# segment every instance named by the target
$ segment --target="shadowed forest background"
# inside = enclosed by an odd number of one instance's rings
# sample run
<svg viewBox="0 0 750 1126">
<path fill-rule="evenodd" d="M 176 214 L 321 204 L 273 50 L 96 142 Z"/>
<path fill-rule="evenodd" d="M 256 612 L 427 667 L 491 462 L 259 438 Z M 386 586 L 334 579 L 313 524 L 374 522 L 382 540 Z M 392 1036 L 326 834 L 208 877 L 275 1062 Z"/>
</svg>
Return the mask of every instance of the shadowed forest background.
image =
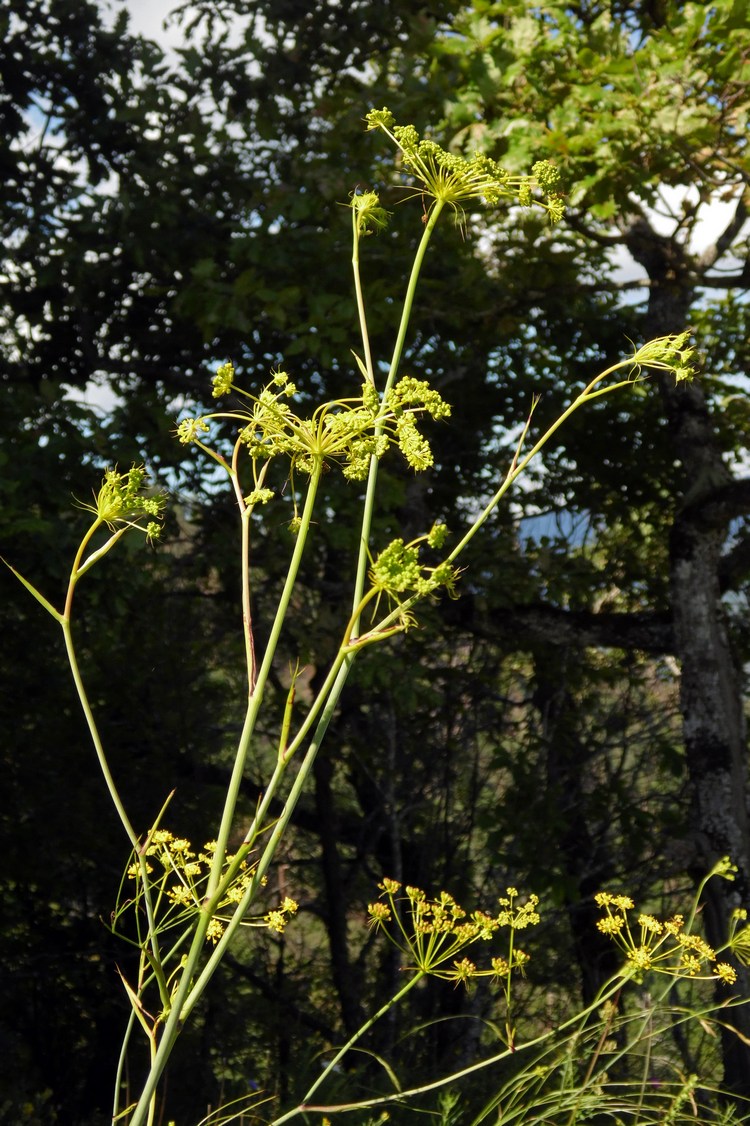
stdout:
<svg viewBox="0 0 750 1126">
<path fill-rule="evenodd" d="M 466 2 L 195 0 L 176 9 L 185 45 L 170 53 L 130 32 L 126 12 L 82 0 L 25 0 L 0 9 L 0 375 L 0 540 L 2 555 L 53 598 L 63 593 L 85 503 L 108 465 L 142 463 L 170 495 L 167 535 L 155 550 L 135 542 L 111 556 L 81 590 L 77 631 L 90 691 L 123 793 L 144 828 L 174 787 L 170 821 L 193 840 L 218 807 L 241 717 L 244 672 L 232 495 L 173 438 L 179 412 L 209 410 L 213 368 L 231 358 L 245 387 L 259 388 L 280 363 L 313 403 L 359 391 L 348 199 L 358 185 L 376 189 L 393 215 L 388 231 L 368 241 L 364 267 L 374 354 L 386 351 L 420 227 L 419 211 L 393 183 L 389 154 L 362 124 L 368 108 L 384 106 L 458 152 L 485 151 L 515 173 L 546 157 L 561 169 L 568 215 L 554 230 L 539 212 L 497 208 L 437 232 L 418 293 L 403 371 L 429 380 L 453 406 L 453 418 L 432 434 L 437 466 L 420 477 L 384 465 L 377 534 L 410 538 L 443 519 L 456 534 L 505 474 L 534 395 L 541 396 L 533 424 L 541 433 L 591 375 L 652 337 L 693 327 L 702 366 L 690 386 L 657 379 L 577 414 L 465 557 L 459 597 L 423 608 L 419 628 L 359 661 L 273 881 L 300 902 L 299 917 L 281 938 L 265 932 L 231 955 L 168 1070 L 168 1112 L 181 1126 L 252 1085 L 288 1096 L 325 1047 L 343 1042 L 399 978 L 399 958 L 367 929 L 366 907 L 383 875 L 482 905 L 511 885 L 540 896 L 542 912 L 528 978 L 555 1011 L 593 994 L 615 966 L 613 947 L 595 928 L 594 892 L 614 887 L 669 912 L 723 854 L 738 866 L 737 879 L 710 892 L 706 932 L 719 945 L 733 907 L 750 904 L 745 703 L 750 568 L 748 434 L 750 4 L 744 1 L 557 4 Z M 106 930 L 129 851 L 108 804 L 54 626 L 8 574 L 2 574 L 0 1122 L 94 1126 L 105 1122 L 127 1004 L 115 971 L 130 955 Z M 303 661 L 312 685 L 338 642 L 337 616 L 356 548 L 357 486 L 331 474 L 285 658 Z M 418 1078 L 475 1058 L 483 1023 L 493 1010 L 492 990 L 469 993 L 436 982 L 379 1029 L 371 1047 Z M 255 615 L 261 637 L 285 563 L 289 518 L 280 496 L 253 541 Z M 750 1097 L 750 1047 L 727 1035 L 719 1071 L 732 1090 Z M 243 800 L 254 809 L 265 763 L 247 770 Z M 280 661 L 270 704 L 283 711 L 288 678 Z M 750 1015 L 737 1009 L 735 1023 L 749 1037 Z"/>
</svg>

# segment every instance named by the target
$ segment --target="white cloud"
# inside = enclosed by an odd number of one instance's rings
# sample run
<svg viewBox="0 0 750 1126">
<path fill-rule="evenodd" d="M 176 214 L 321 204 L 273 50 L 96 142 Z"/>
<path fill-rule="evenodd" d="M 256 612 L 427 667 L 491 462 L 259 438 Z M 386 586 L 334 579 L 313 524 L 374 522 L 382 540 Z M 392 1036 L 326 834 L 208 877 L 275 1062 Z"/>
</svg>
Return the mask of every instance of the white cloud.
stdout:
<svg viewBox="0 0 750 1126">
<path fill-rule="evenodd" d="M 179 0 L 100 0 L 105 10 L 113 16 L 124 7 L 130 15 L 130 31 L 135 34 L 140 34 L 155 41 L 167 51 L 178 49 L 186 43 L 181 26 L 186 22 L 184 18 L 179 22 L 169 18 L 176 9 L 185 7 Z M 229 18 L 230 34 L 227 45 L 235 45 L 241 41 L 244 26 L 250 13 L 246 12 Z M 262 34 L 262 20 L 258 19 L 256 23 L 256 34 Z"/>
<path fill-rule="evenodd" d="M 183 40 L 182 32 L 175 21 L 171 21 L 165 26 L 168 17 L 177 5 L 177 0 L 105 0 L 105 7 L 113 17 L 123 6 L 129 12 L 131 32 L 153 39 L 165 48 L 173 48 L 182 44 Z"/>
<path fill-rule="evenodd" d="M 736 209 L 739 190 L 732 199 L 727 200 L 717 197 L 699 206 L 689 242 L 689 249 L 692 253 L 699 254 L 713 244 L 729 223 Z M 694 206 L 698 199 L 697 190 L 692 186 L 688 188 L 664 186 L 658 190 L 662 202 L 658 209 L 650 212 L 649 217 L 653 227 L 659 234 L 670 236 L 674 233 L 678 223 L 684 212 L 685 203 Z"/>
<path fill-rule="evenodd" d="M 690 234 L 688 249 L 692 254 L 699 255 L 715 242 L 725 229 L 735 213 L 737 199 L 724 200 L 717 192 L 716 197 L 699 206 Z M 659 190 L 659 202 L 654 208 L 641 204 L 651 226 L 659 235 L 680 238 L 678 227 L 683 216 L 685 203 L 694 204 L 697 200 L 697 190 L 693 188 L 663 186 Z M 613 280 L 621 284 L 648 280 L 645 270 L 634 261 L 624 246 L 617 246 L 610 254 Z M 742 263 L 729 253 L 725 253 L 718 264 L 723 272 L 740 270 Z M 645 289 L 631 290 L 633 300 L 643 300 Z M 750 223 L 746 223 L 742 233 L 747 236 Z"/>
</svg>

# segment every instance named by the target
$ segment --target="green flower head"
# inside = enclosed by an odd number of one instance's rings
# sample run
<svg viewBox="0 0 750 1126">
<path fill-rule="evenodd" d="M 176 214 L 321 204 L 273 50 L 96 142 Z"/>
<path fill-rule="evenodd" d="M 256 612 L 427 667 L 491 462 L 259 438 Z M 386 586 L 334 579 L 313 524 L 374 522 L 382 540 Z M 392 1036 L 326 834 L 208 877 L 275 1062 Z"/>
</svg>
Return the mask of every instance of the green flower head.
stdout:
<svg viewBox="0 0 750 1126">
<path fill-rule="evenodd" d="M 188 444 L 199 441 L 201 434 L 209 432 L 210 427 L 204 418 L 200 417 L 195 419 L 185 418 L 177 425 L 176 432 L 178 440 L 182 444 Z"/>
<path fill-rule="evenodd" d="M 406 594 L 429 595 L 444 586 L 450 596 L 454 595 L 455 584 L 460 572 L 448 562 L 441 563 L 434 567 L 423 565 L 420 560 L 420 548 L 425 542 L 430 543 L 432 532 L 407 544 L 400 538 L 395 539 L 378 555 L 371 568 L 370 576 L 373 587 L 398 601 L 398 596 Z"/>
<path fill-rule="evenodd" d="M 380 231 L 387 226 L 389 214 L 380 204 L 378 195 L 374 192 L 354 192 L 351 198 L 351 206 L 354 213 L 358 236 Z"/>
<path fill-rule="evenodd" d="M 219 367 L 213 380 L 213 396 L 217 398 L 230 392 L 233 386 L 235 370 L 231 361 L 224 364 Z"/>
<path fill-rule="evenodd" d="M 557 189 L 559 174 L 549 161 L 536 162 L 530 176 L 514 177 L 496 161 L 482 153 L 475 153 L 470 159 L 445 150 L 433 140 L 421 138 L 413 125 L 398 126 L 388 108 L 370 111 L 366 118 L 368 130 L 379 129 L 386 133 L 400 151 L 404 169 L 417 182 L 416 192 L 450 205 L 461 216 L 463 204 L 473 200 L 495 205 L 504 200 L 517 202 L 523 206 L 538 205 L 546 209 L 553 223 L 559 221 L 565 209 Z M 535 196 L 534 191 L 540 192 L 541 198 Z"/>
<path fill-rule="evenodd" d="M 466 948 L 498 939 L 502 928 L 518 929 L 518 919 L 507 917 L 507 912 L 494 915 L 481 911 L 467 912 L 448 892 L 442 891 L 434 898 L 430 898 L 421 888 L 406 885 L 401 896 L 401 884 L 392 880 L 384 880 L 379 886 L 381 893 L 380 902 L 368 905 L 371 926 L 384 931 L 401 952 L 409 969 L 459 984 L 483 977 L 498 979 L 524 967 L 530 958 L 511 944 L 507 957 L 491 956 L 487 968 L 479 968 L 476 962 L 465 955 Z M 539 922 L 539 915 L 529 913 L 528 925 Z"/>
<path fill-rule="evenodd" d="M 695 350 L 688 343 L 690 331 L 688 330 L 680 334 L 666 336 L 653 339 L 635 351 L 632 360 L 636 380 L 642 368 L 672 372 L 677 382 L 690 381 L 696 372 L 690 364 Z"/>
<path fill-rule="evenodd" d="M 139 528 L 144 531 L 149 539 L 157 539 L 162 527 L 157 522 L 161 517 L 166 504 L 166 495 L 158 492 L 146 493 L 147 475 L 144 466 L 134 466 L 123 474 L 115 468 L 107 469 L 100 489 L 95 496 L 95 503 L 80 506 L 92 512 L 113 531 L 124 525 Z M 142 522 L 146 517 L 151 517 L 144 526 Z"/>
</svg>

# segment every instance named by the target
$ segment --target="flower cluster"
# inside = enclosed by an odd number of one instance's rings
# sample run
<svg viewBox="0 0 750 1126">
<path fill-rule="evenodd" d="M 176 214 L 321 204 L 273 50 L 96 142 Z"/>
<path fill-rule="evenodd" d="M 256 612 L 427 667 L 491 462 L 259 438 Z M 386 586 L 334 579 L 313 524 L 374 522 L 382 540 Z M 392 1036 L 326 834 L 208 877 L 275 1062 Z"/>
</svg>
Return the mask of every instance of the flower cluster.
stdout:
<svg viewBox="0 0 750 1126">
<path fill-rule="evenodd" d="M 386 394 L 383 406 L 387 426 L 393 434 L 406 461 L 416 471 L 424 470 L 433 464 L 433 457 L 428 441 L 417 431 L 417 416 L 425 413 L 437 421 L 450 417 L 451 409 L 436 390 L 431 389 L 426 382 L 408 376 L 401 379 Z"/>
<path fill-rule="evenodd" d="M 157 829 L 152 833 L 143 855 L 146 859 L 146 873 L 159 872 L 149 883 L 157 894 L 156 902 L 160 910 L 159 929 L 165 931 L 184 923 L 186 917 L 201 911 L 216 842 L 207 842 L 197 855 L 188 839 L 173 836 L 170 831 Z M 255 875 L 255 867 L 237 854 L 225 857 L 223 875 L 230 877 L 208 926 L 207 940 L 216 943 L 222 935 L 230 914 L 243 899 Z M 243 925 L 263 927 L 281 934 L 298 907 L 295 901 L 285 896 L 279 907 L 262 915 L 243 917 Z M 142 861 L 135 857 L 127 869 L 127 877 L 136 882 L 135 902 L 139 898 L 143 876 Z"/>
<path fill-rule="evenodd" d="M 375 590 L 380 594 L 384 593 L 398 603 L 400 595 L 413 594 L 423 597 L 444 586 L 450 596 L 454 596 L 456 580 L 460 572 L 449 563 L 443 562 L 434 567 L 426 566 L 420 562 L 420 548 L 425 543 L 432 547 L 439 547 L 444 541 L 447 531 L 446 525 L 438 524 L 427 534 L 419 537 L 407 544 L 400 538 L 394 539 L 377 557 L 370 568 L 370 579 Z"/>
<path fill-rule="evenodd" d="M 565 212 L 562 197 L 557 191 L 559 172 L 549 161 L 539 161 L 533 167 L 531 176 L 514 177 L 497 162 L 483 154 L 477 153 L 469 159 L 445 150 L 431 139 L 422 139 L 413 125 L 399 126 L 389 109 L 370 110 L 366 117 L 368 129 L 382 129 L 401 150 L 404 168 L 419 184 L 418 192 L 448 204 L 459 212 L 462 203 L 472 200 L 482 200 L 491 206 L 509 198 L 526 207 L 536 203 L 546 209 L 553 223 L 559 221 Z M 541 200 L 534 196 L 535 189 L 541 192 Z"/>
<path fill-rule="evenodd" d="M 540 919 L 537 909 L 539 901 L 537 896 L 532 894 L 524 902 L 520 902 L 519 891 L 514 887 L 507 887 L 506 896 L 498 898 L 501 909 L 498 915 L 499 925 L 505 927 L 509 927 L 516 931 L 539 924 Z"/>
<path fill-rule="evenodd" d="M 596 923 L 599 930 L 613 939 L 626 952 L 628 971 L 639 977 L 646 971 L 660 972 L 678 978 L 716 977 L 730 985 L 736 981 L 736 971 L 726 962 L 717 962 L 716 952 L 699 936 L 686 931 L 683 915 L 676 915 L 662 922 L 651 914 L 640 913 L 637 919 L 638 934 L 632 930 L 628 913 L 635 908 L 631 897 L 601 892 L 594 897 L 597 905 L 604 910 L 604 916 Z M 705 973 L 709 965 L 712 969 L 712 976 Z"/>
<path fill-rule="evenodd" d="M 523 970 L 530 957 L 513 946 L 512 935 L 514 931 L 538 923 L 537 896 L 532 896 L 523 904 L 515 904 L 518 894 L 515 888 L 508 888 L 508 897 L 500 900 L 502 910 L 495 916 L 482 911 L 466 912 L 449 893 L 443 891 L 434 899 L 429 899 L 423 890 L 408 885 L 404 888 L 395 880 L 385 878 L 380 885 L 381 900 L 368 906 L 371 925 L 382 928 L 392 924 L 396 935 L 387 929 L 388 936 L 410 962 L 405 968 L 459 983 L 482 977 L 505 980 L 513 970 Z M 489 969 L 480 969 L 467 956 L 457 957 L 476 942 L 490 940 L 502 928 L 511 928 L 511 937 L 507 958 L 491 957 Z"/>
<path fill-rule="evenodd" d="M 740 923 L 747 923 L 748 913 L 745 908 L 737 908 L 733 913 L 731 924 L 731 931 L 728 945 L 737 961 L 746 966 L 750 966 L 750 926 L 745 926 L 740 929 Z"/>
<path fill-rule="evenodd" d="M 217 368 L 216 374 L 212 382 L 212 394 L 214 398 L 218 398 L 231 392 L 234 382 L 235 371 L 234 366 L 230 360 Z"/>
<path fill-rule="evenodd" d="M 689 330 L 680 334 L 670 335 L 653 339 L 635 351 L 631 361 L 634 369 L 633 379 L 637 379 L 640 375 L 641 368 L 668 371 L 673 373 L 677 382 L 690 381 L 696 372 L 690 362 L 696 349 L 688 346 Z"/>
<path fill-rule="evenodd" d="M 386 227 L 388 221 L 389 213 L 380 204 L 378 195 L 374 192 L 354 192 L 351 198 L 351 205 L 355 220 L 357 235 L 361 236 L 380 231 Z"/>
<path fill-rule="evenodd" d="M 426 469 L 434 463 L 430 445 L 417 428 L 418 417 L 425 415 L 437 420 L 450 416 L 450 408 L 428 384 L 412 377 L 404 377 L 387 393 L 382 402 L 376 390 L 367 382 L 363 384 L 361 397 L 324 403 L 308 418 L 298 416 L 287 401 L 297 395 L 297 388 L 284 371 L 275 372 L 270 383 L 255 397 L 234 385 L 234 367 L 229 362 L 219 368 L 213 382 L 215 397 L 234 391 L 252 401 L 251 410 L 183 419 L 177 426 L 177 436 L 182 444 L 194 443 L 204 448 L 201 436 L 209 431 L 209 419 L 220 416 L 235 419 L 242 424 L 239 439 L 255 462 L 268 460 L 276 456 L 288 456 L 294 469 L 310 475 L 322 463 L 337 461 L 343 464 L 343 475 L 350 480 L 365 480 L 372 456 L 380 458 L 392 443 L 396 444 L 414 471 Z M 263 502 L 273 495 L 270 490 L 258 489 L 252 495 L 253 503 Z"/>
<path fill-rule="evenodd" d="M 134 466 L 124 474 L 115 468 L 107 469 L 99 491 L 95 496 L 95 504 L 81 504 L 82 508 L 92 512 L 114 532 L 118 526 L 132 527 L 144 531 L 148 539 L 155 539 L 161 534 L 161 525 L 155 521 L 161 519 L 166 503 L 166 496 L 162 493 L 144 494 L 148 474 L 143 466 Z M 147 517 L 152 517 L 144 528 L 142 522 Z"/>
</svg>

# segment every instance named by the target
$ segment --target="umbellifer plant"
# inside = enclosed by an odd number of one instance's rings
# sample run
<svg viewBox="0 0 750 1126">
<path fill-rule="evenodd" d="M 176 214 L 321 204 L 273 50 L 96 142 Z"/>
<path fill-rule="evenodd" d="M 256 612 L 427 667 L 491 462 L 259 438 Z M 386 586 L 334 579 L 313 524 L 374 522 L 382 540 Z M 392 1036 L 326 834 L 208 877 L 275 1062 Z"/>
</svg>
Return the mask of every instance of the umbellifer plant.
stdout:
<svg viewBox="0 0 750 1126">
<path fill-rule="evenodd" d="M 61 627 L 73 678 L 107 788 L 132 850 L 113 923 L 115 931 L 126 914 L 134 919 L 140 959 L 136 977 L 122 982 L 131 1006 L 117 1073 L 112 1119 L 133 1126 L 155 1122 L 157 1086 L 180 1035 L 242 925 L 284 930 L 297 906 L 287 897 L 270 910 L 257 909 L 262 889 L 355 660 L 367 649 L 411 628 L 420 601 L 442 590 L 453 596 L 459 579 L 458 563 L 472 539 L 521 474 L 570 415 L 592 400 L 645 379 L 649 370 L 671 370 L 678 381 L 692 376 L 688 333 L 653 340 L 591 379 L 549 429 L 532 441 L 533 403 L 504 478 L 459 542 L 449 548 L 449 530 L 439 522 L 410 542 L 372 543 L 380 459 L 399 453 L 416 473 L 428 470 L 434 458 L 419 423 L 423 419 L 448 420 L 451 407 L 425 382 L 401 371 L 402 355 L 420 275 L 434 229 L 446 210 L 461 224 L 464 205 L 542 207 L 554 223 L 564 214 L 554 166 L 542 160 L 526 176 L 514 177 L 482 154 L 466 160 L 419 136 L 413 126 L 398 126 L 387 109 L 368 113 L 367 128 L 382 132 L 396 147 L 422 226 L 388 366 L 371 352 L 360 272 L 360 253 L 368 235 L 387 225 L 388 215 L 375 192 L 354 192 L 350 200 L 354 280 L 360 332 L 350 398 L 322 403 L 310 414 L 299 412 L 293 378 L 282 369 L 271 373 L 269 383 L 256 393 L 239 386 L 232 363 L 221 364 L 213 381 L 213 396 L 231 403 L 226 409 L 178 421 L 177 439 L 200 449 L 222 469 L 233 491 L 240 528 L 243 620 L 247 683 L 244 720 L 219 823 L 205 828 L 206 844 L 196 847 L 163 824 L 168 798 L 150 826 L 134 826 L 120 796 L 79 669 L 73 627 L 74 598 L 80 581 L 128 532 L 158 540 L 166 496 L 149 488 L 143 468 L 109 469 L 89 509 L 91 519 L 74 559 L 63 609 L 58 609 L 23 576 L 13 573 Z M 298 713 L 293 675 L 279 736 L 275 764 L 250 823 L 238 823 L 238 796 L 248 756 L 253 754 L 267 681 L 289 615 L 301 562 L 313 535 L 321 473 L 332 468 L 363 487 L 359 549 L 352 576 L 350 605 L 342 613 L 339 646 L 316 697 Z M 261 652 L 256 645 L 251 606 L 250 527 L 272 495 L 268 471 L 281 460 L 291 483 L 293 549 L 268 640 Z M 441 908 L 451 920 L 439 945 L 444 976 L 464 981 L 481 973 L 460 951 L 497 931 L 499 916 L 476 914 L 465 922 L 445 900 Z M 123 1106 L 122 1095 L 126 1061 L 138 1029 L 147 1041 L 151 1064 L 141 1091 Z M 512 947 L 486 971 L 506 984 L 506 1051 L 514 1048 L 509 979 L 524 961 Z M 228 449 L 211 438 L 218 422 L 236 430 Z M 416 965 L 416 978 L 435 969 L 435 946 Z M 382 905 L 372 911 L 378 926 L 395 911 Z M 411 905 L 429 903 L 430 926 L 440 902 L 417 897 Z M 283 795 L 283 812 L 272 821 L 268 810 Z M 397 889 L 387 881 L 383 889 L 392 899 Z M 288 785 L 289 765 L 297 767 Z M 230 851 L 230 839 L 242 842 Z"/>
</svg>

